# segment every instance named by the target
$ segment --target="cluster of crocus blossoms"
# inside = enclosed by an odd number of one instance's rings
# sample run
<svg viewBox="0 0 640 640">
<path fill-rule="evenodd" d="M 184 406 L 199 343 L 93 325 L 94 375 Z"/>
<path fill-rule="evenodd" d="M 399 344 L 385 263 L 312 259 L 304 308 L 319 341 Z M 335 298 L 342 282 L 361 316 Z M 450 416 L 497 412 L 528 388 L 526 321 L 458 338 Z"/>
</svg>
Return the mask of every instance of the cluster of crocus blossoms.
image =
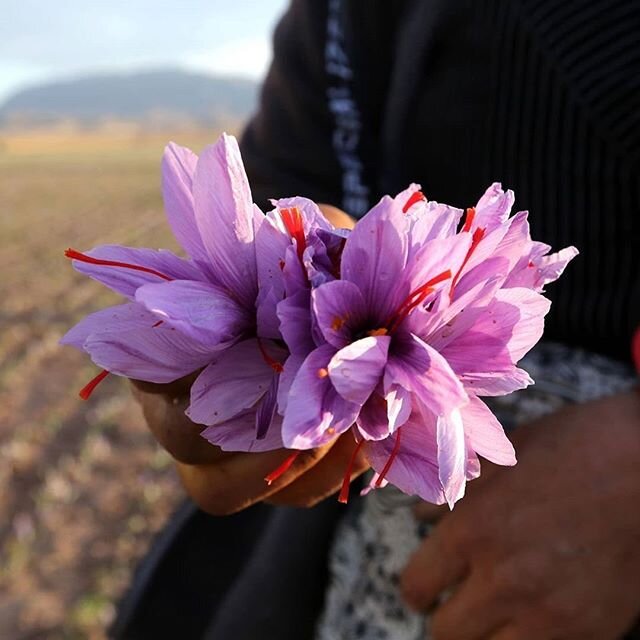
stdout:
<svg viewBox="0 0 640 640">
<path fill-rule="evenodd" d="M 84 350 L 103 371 L 80 392 L 85 399 L 108 373 L 163 384 L 198 371 L 186 414 L 203 426 L 202 437 L 225 450 L 255 452 L 285 447 L 294 451 L 285 464 L 267 479 L 284 472 L 298 451 L 322 446 L 349 431 L 375 471 L 370 489 L 390 483 L 429 502 L 453 504 L 464 495 L 466 481 L 480 475 L 479 456 L 501 465 L 514 465 L 516 455 L 500 424 L 480 397 L 508 394 L 533 382 L 516 364 L 541 336 L 549 302 L 541 293 L 545 284 L 557 279 L 577 251 L 572 247 L 551 255 L 549 246 L 531 240 L 525 211 L 509 217 L 514 195 L 494 183 L 474 207 L 465 211 L 427 200 L 416 184 L 394 197 L 385 197 L 349 231 L 334 228 L 313 201 L 300 197 L 272 201 L 275 209 L 265 214 L 254 204 L 235 138 L 224 135 L 199 156 L 173 143 L 166 148 L 162 167 L 164 200 L 170 226 L 188 258 L 163 251 L 103 245 L 85 253 L 67 250 L 75 268 L 126 297 L 129 302 L 91 314 L 67 333 L 62 342 Z M 347 468 L 340 500 L 347 500 L 351 468 Z"/>
</svg>

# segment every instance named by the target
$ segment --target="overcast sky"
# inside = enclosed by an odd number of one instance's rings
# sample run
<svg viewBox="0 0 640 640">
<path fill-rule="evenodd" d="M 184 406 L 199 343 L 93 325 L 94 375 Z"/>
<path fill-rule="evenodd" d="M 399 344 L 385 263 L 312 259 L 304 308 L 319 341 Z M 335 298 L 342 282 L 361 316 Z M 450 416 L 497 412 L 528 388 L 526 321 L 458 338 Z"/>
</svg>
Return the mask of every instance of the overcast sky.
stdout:
<svg viewBox="0 0 640 640">
<path fill-rule="evenodd" d="M 285 0 L 10 0 L 2 3 L 2 17 L 0 21 L 0 102 L 15 90 L 42 80 L 113 69 L 122 70 L 171 66 L 261 78 L 270 59 L 270 36 L 277 19 L 287 6 Z"/>
</svg>

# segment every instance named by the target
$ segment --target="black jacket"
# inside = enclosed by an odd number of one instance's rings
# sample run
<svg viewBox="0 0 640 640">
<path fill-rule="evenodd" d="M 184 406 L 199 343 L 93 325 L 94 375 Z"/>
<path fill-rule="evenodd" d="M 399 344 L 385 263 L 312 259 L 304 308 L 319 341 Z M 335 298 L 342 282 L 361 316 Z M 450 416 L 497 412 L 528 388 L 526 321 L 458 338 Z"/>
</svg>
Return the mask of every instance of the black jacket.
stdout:
<svg viewBox="0 0 640 640">
<path fill-rule="evenodd" d="M 516 208 L 531 210 L 532 235 L 558 249 L 573 243 L 582 253 L 548 292 L 554 300 L 545 337 L 628 359 L 631 330 L 640 324 L 640 97 L 640 8 L 634 0 L 353 0 L 295 0 L 275 31 L 274 60 L 262 91 L 260 107 L 244 134 L 242 149 L 256 201 L 266 207 L 268 198 L 299 194 L 340 206 L 359 217 L 385 193 L 396 193 L 413 181 L 421 183 L 428 198 L 464 207 L 473 204 L 491 182 L 498 180 L 516 192 Z"/>
</svg>

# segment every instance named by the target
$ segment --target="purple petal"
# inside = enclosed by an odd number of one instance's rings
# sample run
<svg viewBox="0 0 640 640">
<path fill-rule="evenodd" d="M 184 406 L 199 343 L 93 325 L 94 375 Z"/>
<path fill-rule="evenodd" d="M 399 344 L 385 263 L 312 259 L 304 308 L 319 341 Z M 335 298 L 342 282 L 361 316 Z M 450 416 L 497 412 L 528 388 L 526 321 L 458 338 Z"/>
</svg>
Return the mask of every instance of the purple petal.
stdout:
<svg viewBox="0 0 640 640">
<path fill-rule="evenodd" d="M 463 384 L 468 391 L 479 396 L 498 396 L 505 395 L 524 388 L 534 383 L 527 372 L 514 366 L 510 366 L 504 370 L 487 372 L 478 372 L 461 374 L 460 378 Z"/>
<path fill-rule="evenodd" d="M 367 442 L 364 448 L 365 455 L 376 472 L 381 473 L 392 455 L 396 442 L 396 438 L 400 437 L 400 448 L 384 478 L 408 495 L 416 495 L 429 502 L 442 505 L 446 500 L 438 473 L 438 469 L 435 416 L 424 418 L 418 414 L 413 414 L 411 418 L 393 435 L 383 440 Z"/>
<path fill-rule="evenodd" d="M 522 288 L 515 288 L 497 291 L 495 298 L 477 318 L 470 329 L 458 336 L 442 349 L 442 353 L 457 374 L 463 376 L 470 373 L 493 372 L 498 376 L 503 372 L 511 370 L 513 365 L 540 339 L 544 326 L 544 317 L 550 306 L 550 302 L 538 293 Z"/>
<path fill-rule="evenodd" d="M 344 399 L 336 391 L 326 373 L 329 362 L 335 353 L 335 348 L 326 344 L 315 350 L 307 357 L 298 371 L 289 392 L 283 424 L 283 440 L 287 448 L 298 449 L 314 448 L 325 444 L 349 429 L 355 421 L 359 411 L 359 406 Z"/>
<path fill-rule="evenodd" d="M 232 292 L 244 306 L 253 308 L 257 294 L 256 258 L 254 240 L 254 230 L 263 215 L 256 211 L 252 202 L 250 189 L 236 140 L 224 133 L 215 145 L 208 146 L 202 153 L 197 164 L 193 185 L 196 223 L 208 255 L 212 269 L 221 284 Z"/>
<path fill-rule="evenodd" d="M 272 378 L 271 383 L 267 392 L 258 403 L 255 419 L 256 439 L 262 440 L 266 437 L 274 419 L 277 404 L 278 388 L 278 384 L 279 376 L 275 374 Z"/>
<path fill-rule="evenodd" d="M 360 291 L 351 281 L 336 280 L 322 285 L 314 290 L 311 295 L 314 314 L 319 328 L 325 340 L 337 348 L 343 348 L 349 343 L 354 331 L 359 329 L 366 319 L 366 310 L 364 300 Z"/>
<path fill-rule="evenodd" d="M 191 150 L 171 142 L 165 149 L 162 161 L 162 189 L 165 208 L 169 223 L 176 238 L 181 245 L 192 258 L 208 264 L 208 257 L 201 238 L 195 219 L 192 185 L 198 158 Z"/>
<path fill-rule="evenodd" d="M 151 283 L 161 283 L 173 279 L 183 279 L 201 281 L 206 279 L 201 270 L 193 263 L 177 256 L 169 251 L 138 248 L 131 248 L 118 245 L 101 245 L 89 251 L 85 254 L 96 259 L 125 263 L 149 269 L 162 275 L 125 267 L 90 264 L 79 260 L 72 260 L 73 268 L 84 274 L 125 296 L 133 300 L 136 291 L 140 286 Z"/>
<path fill-rule="evenodd" d="M 290 388 L 299 370 L 308 354 L 301 355 L 291 354 L 286 360 L 280 378 L 278 388 L 278 410 L 281 415 L 284 415 L 287 405 Z"/>
<path fill-rule="evenodd" d="M 382 322 L 394 311 L 409 292 L 403 278 L 407 255 L 407 234 L 409 222 L 399 205 L 386 196 L 358 222 L 348 238 L 342 255 L 341 270 L 341 278 L 352 282 L 360 289 L 368 309 L 375 310 L 377 317 L 371 320 Z"/>
<path fill-rule="evenodd" d="M 412 401 L 411 394 L 408 390 L 401 386 L 396 384 L 392 384 L 387 387 L 385 385 L 385 398 L 387 405 L 387 417 L 389 428 L 389 432 L 393 433 L 409 419 L 412 409 Z"/>
<path fill-rule="evenodd" d="M 309 289 L 303 289 L 279 302 L 277 306 L 277 314 L 280 321 L 280 332 L 291 353 L 305 356 L 313 350 L 316 346 L 312 338 L 311 327 L 310 294 Z"/>
<path fill-rule="evenodd" d="M 389 424 L 387 416 L 387 404 L 384 397 L 377 392 L 372 394 L 363 406 L 358 416 L 356 423 L 360 436 L 367 440 L 380 440 L 388 437 L 390 434 Z"/>
<path fill-rule="evenodd" d="M 278 199 L 272 199 L 271 202 L 277 209 L 298 208 L 302 215 L 303 225 L 305 236 L 313 229 L 318 229 L 333 230 L 334 228 L 330 222 L 324 215 L 315 202 L 307 198 L 298 196 Z"/>
<path fill-rule="evenodd" d="M 545 285 L 558 279 L 562 274 L 567 265 L 572 259 L 578 255 L 578 251 L 575 247 L 570 246 L 556 253 L 541 258 L 537 265 L 535 287 L 537 291 L 542 291 Z"/>
<path fill-rule="evenodd" d="M 474 452 L 496 464 L 511 466 L 516 464 L 516 458 L 513 446 L 506 436 L 500 423 L 484 402 L 472 396 L 469 403 L 460 410 L 468 443 Z"/>
<path fill-rule="evenodd" d="M 444 416 L 450 414 L 452 410 L 463 405 L 467 402 L 467 396 L 461 383 L 443 356 L 416 336 L 410 334 L 402 340 L 398 339 L 394 343 L 393 354 L 389 356 L 385 374 L 385 388 L 389 389 L 394 383 L 414 393 L 425 406 L 436 415 Z"/>
<path fill-rule="evenodd" d="M 158 383 L 167 383 L 189 374 L 201 368 L 211 361 L 212 355 L 210 350 L 188 337 L 165 325 L 155 326 L 147 326 L 117 331 L 92 332 L 85 341 L 84 349 L 97 365 L 115 374 L 131 378 Z"/>
<path fill-rule="evenodd" d="M 369 336 L 356 341 L 338 351 L 332 358 L 328 366 L 328 370 L 331 381 L 339 394 L 347 400 L 362 406 L 380 381 L 386 364 L 388 351 L 391 339 L 387 334 L 383 336 Z"/>
<path fill-rule="evenodd" d="M 491 229 L 505 223 L 509 215 L 515 199 L 513 191 L 509 190 L 503 191 L 501 183 L 496 182 L 489 187 L 480 199 L 475 207 L 476 213 L 472 230 L 479 227 Z"/>
<path fill-rule="evenodd" d="M 196 423 L 211 425 L 223 423 L 253 407 L 268 390 L 275 372 L 266 362 L 256 339 L 250 339 L 239 343 L 223 351 L 197 378 L 191 389 L 191 403 L 186 413 Z M 271 344 L 262 346 L 276 361 L 283 354 Z M 253 425 L 255 437 L 255 419 Z"/>
<path fill-rule="evenodd" d="M 467 451 L 465 441 L 465 434 L 460 410 L 455 409 L 447 416 L 438 416 L 436 430 L 437 436 L 438 458 L 439 477 L 447 503 L 452 508 L 456 502 L 464 496 L 466 483 Z"/>
<path fill-rule="evenodd" d="M 92 334 L 100 334 L 112 332 L 124 332 L 134 329 L 150 329 L 157 321 L 157 317 L 148 311 L 141 305 L 134 303 L 129 303 L 106 308 L 85 317 L 61 338 L 60 344 L 72 346 L 82 350 L 86 341 Z"/>
<path fill-rule="evenodd" d="M 213 347 L 236 340 L 248 326 L 250 321 L 248 312 L 232 299 L 220 288 L 208 283 L 183 280 L 176 280 L 160 284 L 150 284 L 140 287 L 136 293 L 136 300 L 168 324 L 174 327 L 182 333 L 208 346 Z"/>
<path fill-rule="evenodd" d="M 211 443 L 219 447 L 224 451 L 234 452 L 238 451 L 249 452 L 260 452 L 283 448 L 280 420 L 276 418 L 263 439 L 256 439 L 256 418 L 255 411 L 247 411 L 230 420 L 223 423 L 209 426 L 200 434 Z"/>
</svg>

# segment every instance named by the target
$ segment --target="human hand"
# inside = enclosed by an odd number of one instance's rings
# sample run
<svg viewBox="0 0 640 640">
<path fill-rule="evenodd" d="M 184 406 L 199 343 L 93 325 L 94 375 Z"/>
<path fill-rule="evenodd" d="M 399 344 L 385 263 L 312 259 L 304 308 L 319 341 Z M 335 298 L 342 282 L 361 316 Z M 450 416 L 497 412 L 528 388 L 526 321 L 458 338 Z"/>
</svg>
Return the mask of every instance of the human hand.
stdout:
<svg viewBox="0 0 640 640">
<path fill-rule="evenodd" d="M 451 596 L 434 610 L 431 629 L 436 640 L 545 640 L 549 639 L 614 640 L 630 628 L 640 610 L 640 394 L 632 392 L 565 409 L 519 430 L 514 438 L 520 461 L 514 468 L 498 468 L 483 462 L 483 476 L 469 486 L 469 495 L 442 519 L 410 560 L 401 578 L 402 595 L 413 608 L 426 612 L 436 604 L 440 596 L 452 588 Z"/>
<path fill-rule="evenodd" d="M 192 422 L 184 413 L 189 403 L 189 390 L 198 373 L 169 384 L 155 384 L 132 380 L 133 393 L 143 410 L 148 426 L 160 444 L 175 458 L 180 476 L 188 493 L 203 510 L 218 515 L 235 512 L 262 500 L 274 503 L 295 506 L 311 506 L 340 489 L 345 469 L 353 454 L 356 444 L 351 434 L 347 433 L 333 442 L 319 449 L 302 452 L 288 470 L 270 485 L 265 482 L 264 477 L 278 467 L 293 452 L 284 449 L 262 453 L 224 452 L 201 437 L 200 433 L 205 427 Z M 344 212 L 330 205 L 321 205 L 323 212 L 335 226 L 345 228 L 353 226 L 353 220 Z M 359 453 L 352 468 L 354 478 L 369 468 L 363 456 Z"/>
</svg>

